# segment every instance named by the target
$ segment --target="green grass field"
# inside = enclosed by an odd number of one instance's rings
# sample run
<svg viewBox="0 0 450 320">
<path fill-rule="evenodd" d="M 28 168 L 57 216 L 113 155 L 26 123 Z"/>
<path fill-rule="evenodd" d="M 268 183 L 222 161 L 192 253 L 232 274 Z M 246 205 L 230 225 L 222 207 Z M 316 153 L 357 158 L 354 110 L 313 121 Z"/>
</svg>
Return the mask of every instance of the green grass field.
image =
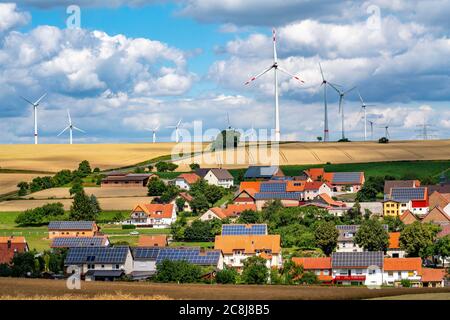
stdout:
<svg viewBox="0 0 450 320">
<path fill-rule="evenodd" d="M 210 248 L 214 248 L 214 242 L 174 242 L 170 243 L 171 248 L 172 247 L 182 246 L 187 247 L 193 247 Z"/>
<path fill-rule="evenodd" d="M 297 165 L 283 166 L 281 167 L 285 175 L 292 176 L 298 175 L 304 170 L 315 167 L 324 167 L 327 172 L 364 171 L 366 179 L 370 177 L 382 176 L 383 177 L 387 175 L 395 177 L 398 179 L 407 178 L 423 179 L 429 177 L 438 177 L 444 172 L 450 179 L 450 160 L 443 160 L 441 161 L 407 161 L 385 162 L 362 163 L 340 164 L 306 165 Z M 233 169 L 229 172 L 236 178 L 241 174 L 245 173 L 246 169 Z"/>
</svg>

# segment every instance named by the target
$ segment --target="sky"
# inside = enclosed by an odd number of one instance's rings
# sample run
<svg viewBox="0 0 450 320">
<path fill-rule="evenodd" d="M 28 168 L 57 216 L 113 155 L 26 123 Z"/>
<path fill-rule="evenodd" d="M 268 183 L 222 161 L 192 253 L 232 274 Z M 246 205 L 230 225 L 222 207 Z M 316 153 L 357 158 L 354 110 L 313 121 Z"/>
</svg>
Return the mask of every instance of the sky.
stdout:
<svg viewBox="0 0 450 320">
<path fill-rule="evenodd" d="M 152 137 L 151 129 L 159 126 L 158 141 L 173 141 L 175 136 L 172 127 L 181 119 L 185 133 L 193 131 L 194 121 L 201 121 L 203 130 L 228 128 L 227 113 L 232 127 L 243 129 L 272 129 L 274 125 L 274 74 L 269 72 L 248 85 L 243 85 L 247 80 L 273 64 L 272 28 L 276 29 L 279 66 L 302 79 L 304 84 L 285 74 L 279 74 L 281 134 L 283 140 L 315 141 L 323 135 L 324 125 L 323 85 L 319 66 L 320 61 L 326 79 L 343 90 L 358 87 L 345 96 L 344 107 L 346 137 L 353 141 L 364 140 L 364 124 L 359 92 L 367 104 L 368 119 L 373 121 L 374 138 L 382 137 L 388 124 L 391 140 L 422 139 L 423 126 L 427 123 L 428 139 L 450 139 L 450 19 L 450 0 L 374 0 L 370 1 L 286 0 L 281 2 L 260 0 L 110 0 L 27 0 L 12 2 L 0 1 L 0 144 L 33 143 L 33 109 L 20 96 L 35 101 L 44 93 L 48 93 L 38 108 L 39 143 L 68 143 L 68 134 L 57 135 L 68 125 L 67 112 L 69 108 L 74 125 L 87 133 L 74 132 L 74 143 L 150 142 Z M 338 109 L 338 94 L 328 86 L 330 140 L 338 140 L 341 135 L 341 116 Z M 78 20 L 68 6 L 78 5 L 80 15 Z"/>
</svg>

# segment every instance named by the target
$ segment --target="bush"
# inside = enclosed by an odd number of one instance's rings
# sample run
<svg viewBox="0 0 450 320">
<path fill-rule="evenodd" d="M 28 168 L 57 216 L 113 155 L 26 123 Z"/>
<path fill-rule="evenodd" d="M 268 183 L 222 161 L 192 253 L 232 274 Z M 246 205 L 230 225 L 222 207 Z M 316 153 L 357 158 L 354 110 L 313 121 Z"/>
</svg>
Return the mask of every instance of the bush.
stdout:
<svg viewBox="0 0 450 320">
<path fill-rule="evenodd" d="M 166 190 L 167 189 L 166 186 L 163 181 L 156 177 L 152 177 L 149 182 L 148 185 L 148 195 L 151 196 L 161 196 Z"/>
<path fill-rule="evenodd" d="M 22 226 L 37 226 L 41 225 L 46 224 L 50 221 L 55 219 L 56 217 L 60 217 L 65 214 L 64 207 L 62 203 L 52 203 L 33 209 L 29 209 L 22 213 L 18 215 L 16 219 L 15 218 L 15 223 Z"/>
<path fill-rule="evenodd" d="M 165 260 L 157 265 L 157 269 L 156 280 L 161 282 L 165 282 L 188 283 L 199 282 L 201 278 L 201 270 L 199 266 L 191 264 L 185 261 L 175 261 Z"/>
<path fill-rule="evenodd" d="M 402 279 L 400 283 L 402 287 L 408 288 L 412 286 L 411 281 L 408 279 Z"/>
<path fill-rule="evenodd" d="M 385 137 L 383 137 L 379 139 L 378 142 L 384 144 L 389 143 L 389 139 Z"/>
<path fill-rule="evenodd" d="M 238 274 L 236 270 L 231 268 L 224 268 L 224 269 L 217 272 L 216 277 L 216 282 L 220 284 L 235 284 Z"/>
<path fill-rule="evenodd" d="M 269 274 L 269 270 L 266 266 L 266 261 L 264 258 L 257 256 L 253 256 L 244 260 L 244 266 L 242 274 L 242 281 L 247 284 L 265 284 L 268 282 Z"/>
<path fill-rule="evenodd" d="M 300 280 L 301 285 L 302 284 L 306 284 L 310 285 L 312 284 L 316 284 L 318 283 L 318 279 L 314 272 L 304 272 Z"/>
<path fill-rule="evenodd" d="M 126 224 L 128 225 L 122 225 L 122 228 L 123 230 L 136 229 L 136 225 L 130 225 Z"/>
</svg>

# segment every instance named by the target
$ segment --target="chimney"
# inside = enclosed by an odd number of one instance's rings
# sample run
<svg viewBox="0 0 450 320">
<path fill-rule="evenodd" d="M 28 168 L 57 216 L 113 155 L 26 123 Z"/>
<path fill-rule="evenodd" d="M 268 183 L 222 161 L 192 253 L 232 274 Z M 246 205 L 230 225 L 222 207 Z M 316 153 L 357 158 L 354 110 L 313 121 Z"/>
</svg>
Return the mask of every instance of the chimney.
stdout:
<svg viewBox="0 0 450 320">
<path fill-rule="evenodd" d="M 12 243 L 11 239 L 8 239 L 7 242 L 7 248 L 10 249 L 11 249 Z"/>
</svg>

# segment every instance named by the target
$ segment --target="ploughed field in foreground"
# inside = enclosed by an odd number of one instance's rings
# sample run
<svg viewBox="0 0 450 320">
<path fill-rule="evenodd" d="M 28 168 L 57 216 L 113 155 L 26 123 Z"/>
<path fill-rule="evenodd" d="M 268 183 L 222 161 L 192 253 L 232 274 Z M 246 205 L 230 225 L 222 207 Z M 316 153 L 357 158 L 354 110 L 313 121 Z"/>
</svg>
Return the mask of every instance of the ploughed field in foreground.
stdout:
<svg viewBox="0 0 450 320">
<path fill-rule="evenodd" d="M 433 293 L 450 293 L 450 288 L 398 288 L 368 289 L 364 287 L 325 287 L 315 286 L 311 287 L 295 286 L 217 285 L 195 284 L 171 284 L 124 282 L 81 282 L 81 290 L 67 290 L 65 280 L 20 279 L 8 278 L 0 278 L 0 299 L 28 298 L 41 299 L 90 299 L 94 298 L 115 299 L 196 299 L 218 299 L 231 300 L 235 299 L 250 300 L 275 300 L 279 299 L 298 300 L 325 299 L 367 299 L 380 297 Z"/>
</svg>

